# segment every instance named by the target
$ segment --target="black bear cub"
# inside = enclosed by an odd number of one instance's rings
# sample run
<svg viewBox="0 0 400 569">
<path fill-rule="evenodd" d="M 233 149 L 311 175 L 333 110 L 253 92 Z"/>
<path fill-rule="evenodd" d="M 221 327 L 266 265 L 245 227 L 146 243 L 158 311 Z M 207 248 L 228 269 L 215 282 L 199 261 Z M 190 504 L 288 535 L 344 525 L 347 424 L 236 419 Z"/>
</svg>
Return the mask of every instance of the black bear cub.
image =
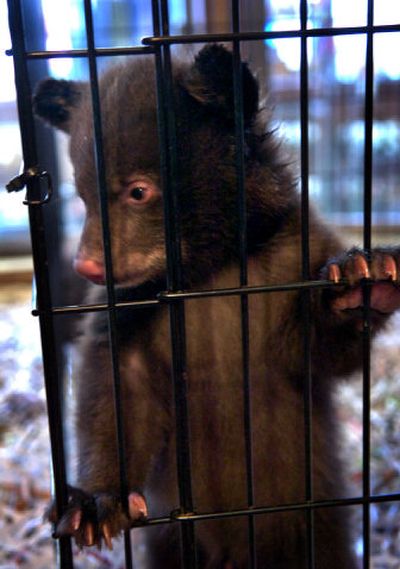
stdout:
<svg viewBox="0 0 400 569">
<path fill-rule="evenodd" d="M 165 515 L 179 507 L 177 493 L 174 414 L 168 308 L 163 302 L 152 308 L 118 310 L 118 338 L 129 489 L 129 512 L 121 508 L 110 358 L 106 314 L 97 312 L 86 318 L 80 343 L 81 365 L 76 375 L 78 470 L 67 511 L 55 522 L 57 535 L 72 534 L 79 546 L 109 545 L 120 532 L 148 516 Z M 239 286 L 239 241 L 235 155 L 235 132 L 231 53 L 221 45 L 205 46 L 191 63 L 174 62 L 173 89 L 175 103 L 183 283 L 185 289 L 205 290 Z M 131 60 L 106 71 L 100 79 L 101 114 L 108 190 L 113 276 L 117 299 L 131 300 L 153 298 L 166 287 L 166 262 L 154 63 L 152 57 Z M 338 237 L 310 210 L 310 277 L 338 282 L 344 277 L 347 283 L 311 292 L 311 330 L 313 498 L 320 501 L 348 496 L 338 442 L 338 427 L 333 406 L 334 381 L 360 368 L 362 355 L 362 281 L 370 280 L 372 331 L 380 330 L 391 313 L 400 307 L 399 272 L 400 248 L 344 251 Z M 220 512 L 247 508 L 242 345 L 240 299 L 235 296 L 190 299 L 185 302 L 187 382 L 194 508 L 197 513 Z M 302 301 L 299 290 L 248 295 L 250 347 L 249 361 L 255 506 L 297 505 L 306 499 Z M 249 285 L 264 285 L 301 281 L 301 229 L 299 197 L 292 175 L 260 109 L 258 84 L 247 65 L 243 62 L 244 150 Z M 75 263 L 77 272 L 99 286 L 106 283 L 97 190 L 90 89 L 87 83 L 48 79 L 39 84 L 34 98 L 35 112 L 47 122 L 68 133 L 77 189 L 86 207 L 86 219 Z M 307 562 L 307 514 L 295 508 L 260 514 L 254 520 L 255 547 L 258 569 L 305 569 Z M 249 568 L 248 516 L 196 522 L 195 531 L 199 568 Z M 321 569 L 356 569 L 347 508 L 330 506 L 314 509 L 315 568 Z M 147 568 L 166 569 L 180 567 L 175 523 L 149 531 Z M 105 286 L 93 287 L 96 300 L 105 299 Z"/>
</svg>

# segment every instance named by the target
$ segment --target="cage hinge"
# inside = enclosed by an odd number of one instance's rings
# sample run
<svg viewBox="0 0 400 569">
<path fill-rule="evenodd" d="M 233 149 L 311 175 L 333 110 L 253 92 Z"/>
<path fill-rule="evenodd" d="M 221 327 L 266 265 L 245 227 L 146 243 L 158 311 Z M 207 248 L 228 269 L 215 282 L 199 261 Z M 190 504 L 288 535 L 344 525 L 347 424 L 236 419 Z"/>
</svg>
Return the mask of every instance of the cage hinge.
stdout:
<svg viewBox="0 0 400 569">
<path fill-rule="evenodd" d="M 34 178 L 44 181 L 46 185 L 45 190 L 44 197 L 39 199 L 29 199 L 27 196 L 23 202 L 26 205 L 41 205 L 49 202 L 53 191 L 52 181 L 49 173 L 37 165 L 26 169 L 20 174 L 12 179 L 6 186 L 6 190 L 9 192 L 16 192 L 20 191 L 27 186 L 28 181 Z"/>
</svg>

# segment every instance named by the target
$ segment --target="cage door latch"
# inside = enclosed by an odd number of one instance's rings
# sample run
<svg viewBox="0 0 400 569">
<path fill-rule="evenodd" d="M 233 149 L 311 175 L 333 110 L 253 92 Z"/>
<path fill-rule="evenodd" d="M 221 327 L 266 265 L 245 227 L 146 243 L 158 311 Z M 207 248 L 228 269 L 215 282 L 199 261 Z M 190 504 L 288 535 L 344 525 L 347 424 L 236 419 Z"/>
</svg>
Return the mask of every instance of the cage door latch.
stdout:
<svg viewBox="0 0 400 569">
<path fill-rule="evenodd" d="M 20 191 L 25 187 L 31 179 L 36 178 L 40 181 L 43 181 L 44 186 L 44 198 L 32 199 L 28 198 L 28 193 L 23 203 L 26 205 L 41 205 L 50 201 L 53 190 L 52 181 L 49 173 L 37 165 L 26 169 L 20 174 L 11 180 L 6 186 L 6 190 L 9 192 L 16 192 Z M 42 184 L 40 184 L 40 193 L 42 190 Z"/>
</svg>

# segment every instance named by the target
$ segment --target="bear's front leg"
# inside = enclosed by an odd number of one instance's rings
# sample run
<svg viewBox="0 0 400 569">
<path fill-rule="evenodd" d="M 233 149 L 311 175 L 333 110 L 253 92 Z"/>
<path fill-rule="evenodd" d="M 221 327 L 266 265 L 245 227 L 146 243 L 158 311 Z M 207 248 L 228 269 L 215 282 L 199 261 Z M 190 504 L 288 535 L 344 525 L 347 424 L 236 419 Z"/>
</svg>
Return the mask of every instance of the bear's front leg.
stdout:
<svg viewBox="0 0 400 569">
<path fill-rule="evenodd" d="M 364 282 L 369 288 L 370 315 L 369 319 L 371 331 L 373 335 L 383 327 L 392 313 L 400 308 L 400 248 L 376 248 L 369 255 L 360 249 L 355 248 L 336 257 L 329 259 L 322 269 L 315 271 L 324 280 L 329 280 L 339 285 L 313 292 L 312 316 L 314 325 L 314 332 L 312 338 L 312 356 L 314 373 L 323 378 L 343 377 L 352 373 L 362 366 L 363 344 L 361 334 L 364 327 Z M 347 284 L 340 284 L 343 279 L 347 279 Z"/>
<path fill-rule="evenodd" d="M 370 309 L 378 314 L 373 316 L 374 320 L 379 321 L 379 315 L 388 315 L 400 308 L 400 277 L 399 273 L 400 251 L 394 248 L 380 248 L 372 250 L 370 256 L 358 249 L 353 249 L 336 259 L 330 260 L 324 270 L 327 279 L 337 283 L 344 277 L 348 280 L 349 286 L 343 289 L 333 289 L 330 294 L 330 305 L 332 310 L 338 314 L 357 309 L 363 306 L 363 292 L 361 284 L 364 281 L 371 281 Z"/>
<path fill-rule="evenodd" d="M 59 520 L 52 507 L 48 516 L 53 523 L 55 536 L 72 535 L 79 547 L 105 544 L 111 548 L 113 538 L 136 523 L 145 521 L 147 514 L 147 505 L 144 497 L 146 481 L 154 466 L 155 460 L 165 446 L 170 419 L 166 402 L 169 384 L 167 378 L 155 373 L 135 345 L 121 347 L 119 361 L 121 384 L 123 425 L 126 460 L 126 474 L 128 489 L 127 503 L 122 504 L 120 492 L 120 479 L 113 390 L 113 377 L 108 343 L 92 336 L 83 340 L 81 351 L 83 357 L 77 377 L 76 430 L 78 461 L 76 488 L 70 486 L 68 507 Z"/>
<path fill-rule="evenodd" d="M 78 488 L 68 486 L 68 505 L 62 516 L 58 520 L 54 505 L 50 506 L 47 516 L 54 526 L 53 538 L 58 538 L 65 535 L 73 536 L 78 547 L 97 545 L 101 546 L 103 541 L 108 548 L 112 550 L 112 539 L 135 524 L 143 522 L 147 517 L 147 506 L 145 498 L 139 492 L 130 492 L 128 496 L 128 506 L 126 510 L 122 507 L 120 496 L 109 493 L 87 493 Z"/>
</svg>

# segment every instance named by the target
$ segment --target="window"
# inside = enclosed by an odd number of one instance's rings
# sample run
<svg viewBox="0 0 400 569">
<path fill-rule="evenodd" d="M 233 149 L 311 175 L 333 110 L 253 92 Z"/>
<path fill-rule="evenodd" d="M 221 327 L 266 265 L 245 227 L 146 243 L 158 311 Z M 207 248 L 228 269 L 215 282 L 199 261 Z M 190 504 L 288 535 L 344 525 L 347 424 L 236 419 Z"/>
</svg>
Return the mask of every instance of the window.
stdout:
<svg viewBox="0 0 400 569">
<path fill-rule="evenodd" d="M 5 50 L 11 46 L 7 21 L 7 3 L 1 3 L 0 8 L 0 75 L 2 79 L 2 87 L 0 91 L 0 241 L 2 250 L 11 252 L 28 247 L 28 227 L 27 208 L 20 202 L 15 202 L 11 205 L 5 189 L 7 182 L 17 174 L 21 167 L 21 146 L 15 98 L 13 64 L 12 59 L 5 55 Z"/>
</svg>

